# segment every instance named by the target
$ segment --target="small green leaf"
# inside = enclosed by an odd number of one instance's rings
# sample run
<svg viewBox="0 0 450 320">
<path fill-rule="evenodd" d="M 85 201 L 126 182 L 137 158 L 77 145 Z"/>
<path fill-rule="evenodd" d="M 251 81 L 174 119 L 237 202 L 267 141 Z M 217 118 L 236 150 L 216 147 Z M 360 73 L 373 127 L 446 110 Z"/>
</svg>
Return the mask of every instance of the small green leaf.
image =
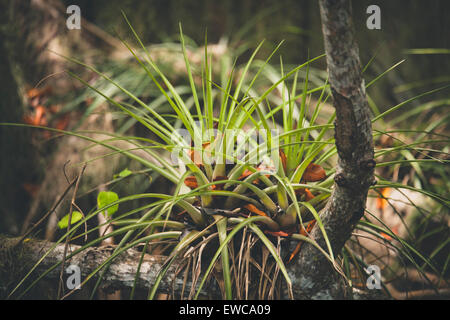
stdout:
<svg viewBox="0 0 450 320">
<path fill-rule="evenodd" d="M 119 199 L 118 194 L 112 191 L 101 191 L 98 195 L 97 200 L 97 204 L 99 209 L 104 207 L 107 206 L 113 202 L 118 200 Z M 110 207 L 106 209 L 108 216 L 112 216 L 118 209 L 118 204 L 115 205 Z"/>
<path fill-rule="evenodd" d="M 119 178 L 124 178 L 130 175 L 131 173 L 132 175 L 132 171 L 131 171 L 127 168 L 123 170 L 118 174 L 113 175 L 114 179 Z"/>
<path fill-rule="evenodd" d="M 58 226 L 60 229 L 64 229 L 68 227 L 69 218 L 69 214 L 67 214 L 58 222 Z M 72 225 L 79 221 L 83 218 L 83 215 L 78 211 L 73 211 L 72 214 L 71 225 Z"/>
</svg>

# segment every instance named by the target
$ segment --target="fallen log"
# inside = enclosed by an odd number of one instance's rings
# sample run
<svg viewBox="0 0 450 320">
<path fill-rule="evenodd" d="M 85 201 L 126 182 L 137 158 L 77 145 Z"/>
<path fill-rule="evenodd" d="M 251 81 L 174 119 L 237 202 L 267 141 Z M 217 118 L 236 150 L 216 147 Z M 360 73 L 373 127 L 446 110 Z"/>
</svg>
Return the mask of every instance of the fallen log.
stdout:
<svg viewBox="0 0 450 320">
<path fill-rule="evenodd" d="M 55 243 L 41 240 L 27 238 L 20 244 L 20 237 L 13 238 L 0 235 L 0 291 L 7 290 L 7 283 L 14 282 L 14 287 L 20 282 L 22 277 L 27 273 L 39 262 L 37 266 L 33 271 L 34 279 L 47 272 L 44 277 L 46 281 L 55 281 L 55 289 L 59 281 L 61 264 L 64 254 L 64 243 L 55 245 Z M 135 284 L 135 289 L 149 290 L 154 285 L 160 271 L 167 261 L 168 256 L 144 254 L 137 279 L 136 275 L 142 253 L 135 249 L 128 249 L 114 258 L 103 278 L 100 286 L 101 290 L 110 291 L 121 289 L 131 289 Z M 115 246 L 110 245 L 98 247 L 90 247 L 76 254 L 65 263 L 66 267 L 74 265 L 80 267 L 81 283 L 99 266 L 113 254 Z M 176 272 L 180 266 L 181 260 L 176 260 L 169 268 L 159 284 L 158 293 L 173 294 L 179 298 L 184 290 L 185 297 L 190 290 L 192 285 L 188 277 L 183 290 L 184 272 Z M 217 281 L 209 281 L 202 290 L 201 296 L 216 299 L 221 297 L 220 290 Z M 70 243 L 68 253 L 73 252 L 81 247 Z M 90 280 L 93 284 L 97 279 L 97 274 Z M 21 269 L 20 275 L 18 275 L 17 269 Z M 66 289 L 66 294 L 70 291 Z"/>
</svg>

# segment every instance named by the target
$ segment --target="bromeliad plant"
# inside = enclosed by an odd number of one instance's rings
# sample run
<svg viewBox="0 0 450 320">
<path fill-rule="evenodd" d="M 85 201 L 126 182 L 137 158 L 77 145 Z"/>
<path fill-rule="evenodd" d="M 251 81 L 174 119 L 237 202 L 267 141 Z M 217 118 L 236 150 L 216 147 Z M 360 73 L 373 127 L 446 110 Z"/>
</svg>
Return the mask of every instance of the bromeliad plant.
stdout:
<svg viewBox="0 0 450 320">
<path fill-rule="evenodd" d="M 272 242 L 265 234 L 273 236 L 290 236 L 296 232 L 305 237 L 302 214 L 311 213 L 310 220 L 317 221 L 326 236 L 316 209 L 328 195 L 330 182 L 315 188 L 323 193 L 314 203 L 307 203 L 315 197 L 305 183 L 323 180 L 327 176 L 321 166 L 312 162 L 328 143 L 308 141 L 311 131 L 322 130 L 316 134 L 322 138 L 329 126 L 306 126 L 305 112 L 307 95 L 315 91 L 323 92 L 317 105 L 320 105 L 326 85 L 308 92 L 307 76 L 301 97 L 302 101 L 300 108 L 296 105 L 296 76 L 291 94 L 294 98 L 286 99 L 284 80 L 304 68 L 308 68 L 313 59 L 289 72 L 256 99 L 249 94 L 255 81 L 276 50 L 272 53 L 253 78 L 244 88 L 244 80 L 253 60 L 261 45 L 254 51 L 233 89 L 233 73 L 229 76 L 227 83 L 221 86 L 214 83 L 211 76 L 212 70 L 205 40 L 205 53 L 202 76 L 202 99 L 199 98 L 187 55 L 181 28 L 181 42 L 195 110 L 191 111 L 167 79 L 153 62 L 148 52 L 130 26 L 145 54 L 145 63 L 127 43 L 124 43 L 167 99 L 178 119 L 173 123 L 152 110 L 148 110 L 150 116 L 141 118 L 115 102 L 110 101 L 141 123 L 164 142 L 160 147 L 170 152 L 177 162 L 177 168 L 158 157 L 158 161 L 166 168 L 152 168 L 174 182 L 184 181 L 184 185 L 179 183 L 171 200 L 157 213 L 157 217 L 165 216 L 166 221 L 173 219 L 173 209 L 176 205 L 183 210 L 175 215 L 184 214 L 187 225 L 192 229 L 175 248 L 171 256 L 171 262 L 186 248 L 215 224 L 220 245 L 210 262 L 197 291 L 198 295 L 217 258 L 221 257 L 225 298 L 233 297 L 232 278 L 228 244 L 242 227 L 249 227 L 271 253 L 289 288 L 290 282 L 283 260 Z M 284 102 L 272 111 L 266 103 L 269 95 L 281 84 Z M 249 122 L 253 124 L 252 132 L 263 129 L 264 134 L 255 139 L 246 134 L 244 128 Z M 273 115 L 281 111 L 283 119 L 282 134 L 274 135 L 278 128 Z M 218 116 L 214 116 L 214 100 L 219 100 Z M 166 90 L 158 82 L 152 72 L 161 78 Z M 269 161 L 266 154 L 261 157 L 261 150 L 266 150 L 271 156 Z M 149 296 L 153 297 L 156 290 L 156 285 Z M 289 259 L 299 250 L 298 245 Z M 294 113 L 301 114 L 294 121 Z M 254 146 L 247 151 L 245 145 Z M 245 135 L 243 142 L 238 135 Z M 135 99 L 143 108 L 147 107 Z M 230 145 L 234 152 L 228 152 Z M 316 108 L 316 117 L 320 108 Z"/>
<path fill-rule="evenodd" d="M 116 227 L 113 232 L 96 238 L 68 255 L 67 259 L 81 251 L 100 243 L 107 237 L 119 237 L 120 241 L 111 257 L 85 278 L 82 285 L 97 276 L 92 298 L 112 260 L 126 250 L 144 243 L 142 254 L 154 252 L 155 248 L 167 255 L 167 260 L 149 291 L 148 298 L 155 298 L 161 281 L 175 260 L 191 276 L 190 291 L 171 298 L 199 298 L 206 282 L 214 276 L 219 285 L 223 298 L 280 298 L 284 289 L 292 296 L 290 278 L 286 267 L 301 249 L 301 245 L 305 240 L 314 245 L 340 270 L 337 254 L 333 252 L 319 214 L 331 192 L 334 172 L 332 165 L 336 154 L 332 132 L 334 113 L 323 122 L 321 111 L 329 95 L 327 83 L 311 88 L 310 76 L 311 64 L 324 56 L 319 56 L 285 73 L 282 62 L 278 78 L 269 62 L 280 46 L 281 42 L 265 61 L 255 61 L 262 42 L 254 51 L 244 66 L 237 72 L 235 62 L 226 77 L 222 75 L 219 83 L 214 82 L 212 62 L 206 39 L 200 79 L 189 59 L 184 37 L 180 26 L 181 46 L 190 92 L 177 90 L 153 60 L 131 25 L 128 23 L 140 49 L 135 49 L 125 41 L 123 42 L 164 100 L 166 113 L 160 112 L 153 104 L 145 102 L 114 79 L 92 67 L 72 58 L 67 59 L 91 70 L 128 99 L 117 100 L 76 75 L 72 75 L 112 105 L 148 130 L 150 137 L 140 137 L 109 134 L 110 139 L 100 141 L 89 137 L 86 133 L 55 131 L 73 135 L 112 150 L 112 154 L 120 153 L 139 163 L 174 186 L 172 194 L 146 193 L 127 196 L 114 201 L 110 201 L 86 214 L 78 212 L 71 228 L 56 242 L 54 246 L 68 238 L 81 237 L 96 231 L 100 226 L 83 231 L 86 222 L 112 207 L 114 212 L 108 221 Z M 359 269 L 363 262 L 358 262 L 350 248 L 346 247 L 343 252 L 345 272 L 349 279 L 351 275 L 350 264 Z M 145 205 L 124 213 L 116 210 L 118 204 L 137 199 L 143 201 Z M 327 248 L 321 247 L 307 236 L 315 224 L 323 234 Z M 391 231 L 368 223 L 362 226 L 377 235 Z M 402 103 L 375 117 L 374 122 L 401 107 Z M 264 77 L 272 82 L 261 91 L 256 86 Z M 113 143 L 118 140 L 127 141 L 129 148 L 118 147 Z M 55 265 L 36 279 L 31 286 L 59 265 Z M 129 171 L 119 179 L 125 179 L 133 174 Z M 23 283 L 24 278 L 11 293 L 16 292 Z M 146 157 L 141 156 L 136 150 L 145 153 Z M 249 279 L 258 279 L 255 285 Z M 303 83 L 297 81 L 301 75 Z"/>
</svg>

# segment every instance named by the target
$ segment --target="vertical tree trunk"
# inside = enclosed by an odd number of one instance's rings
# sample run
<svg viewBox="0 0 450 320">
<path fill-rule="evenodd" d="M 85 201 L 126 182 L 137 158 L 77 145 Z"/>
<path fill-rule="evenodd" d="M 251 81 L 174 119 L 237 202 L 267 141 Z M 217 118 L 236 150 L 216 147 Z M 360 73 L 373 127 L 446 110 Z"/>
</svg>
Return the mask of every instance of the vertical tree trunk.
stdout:
<svg viewBox="0 0 450 320">
<path fill-rule="evenodd" d="M 331 197 L 321 214 L 321 218 L 323 222 L 335 257 L 340 253 L 356 224 L 363 215 L 369 187 L 373 184 L 374 158 L 370 112 L 365 93 L 365 85 L 362 76 L 358 47 L 355 38 L 351 14 L 351 5 L 349 0 L 320 0 L 320 8 L 329 78 L 334 106 L 336 110 L 335 133 L 335 141 L 338 153 L 338 163 L 336 169 L 335 184 Z M 314 299 L 326 299 L 347 298 L 346 290 L 334 268 L 324 255 L 311 245 L 305 244 L 299 256 L 290 270 L 292 274 L 294 292 L 301 294 L 294 298 Z M 316 225 L 311 234 L 321 247 L 327 250 L 323 235 Z"/>
<path fill-rule="evenodd" d="M 22 128 L 11 128 L 0 126 L 0 214 L 0 232 L 5 232 L 11 234 L 19 234 L 20 224 L 27 209 L 26 203 L 30 200 L 22 186 L 24 182 L 36 176 L 36 151 L 31 142 L 31 132 Z M 27 51 L 15 13 L 13 2 L 5 0 L 0 0 L 0 118 L 0 122 L 22 122 L 25 106 L 25 83 L 27 79 L 27 73 L 22 67 L 24 63 L 24 56 Z"/>
</svg>

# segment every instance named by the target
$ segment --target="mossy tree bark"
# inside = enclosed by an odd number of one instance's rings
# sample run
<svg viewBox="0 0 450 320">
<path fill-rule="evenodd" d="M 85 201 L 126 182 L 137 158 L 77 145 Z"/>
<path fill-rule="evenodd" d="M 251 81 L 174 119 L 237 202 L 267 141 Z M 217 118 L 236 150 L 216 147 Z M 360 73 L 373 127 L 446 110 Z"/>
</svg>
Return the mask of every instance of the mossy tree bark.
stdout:
<svg viewBox="0 0 450 320">
<path fill-rule="evenodd" d="M 375 167 L 370 112 L 366 96 L 364 82 L 362 75 L 358 48 L 355 38 L 351 12 L 351 5 L 349 0 L 320 0 L 320 7 L 330 86 L 336 112 L 335 131 L 335 141 L 338 153 L 338 163 L 336 169 L 334 189 L 326 206 L 320 215 L 330 242 L 335 257 L 340 253 L 345 243 L 349 239 L 356 224 L 363 216 L 369 187 L 374 183 L 373 171 Z M 301 296 L 294 297 L 300 299 L 332 299 L 347 298 L 345 287 L 336 271 L 327 258 L 313 246 L 306 243 L 294 264 L 290 269 L 292 275 L 294 292 L 300 292 Z M 323 249 L 328 250 L 321 230 L 316 226 L 312 231 L 311 235 Z"/>
</svg>

